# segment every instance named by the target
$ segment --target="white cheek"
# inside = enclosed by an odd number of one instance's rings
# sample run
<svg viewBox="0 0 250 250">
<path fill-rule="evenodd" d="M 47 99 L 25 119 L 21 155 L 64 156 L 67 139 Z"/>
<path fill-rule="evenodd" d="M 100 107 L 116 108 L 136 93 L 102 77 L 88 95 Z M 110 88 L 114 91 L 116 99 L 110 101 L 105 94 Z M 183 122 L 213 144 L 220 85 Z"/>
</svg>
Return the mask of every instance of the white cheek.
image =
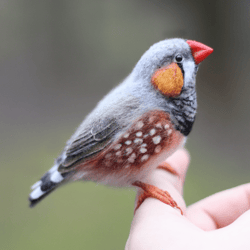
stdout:
<svg viewBox="0 0 250 250">
<path fill-rule="evenodd" d="M 185 73 L 185 77 L 184 82 L 187 83 L 191 81 L 192 80 L 195 69 L 195 63 L 192 61 L 187 61 L 183 63 L 183 69 Z"/>
</svg>

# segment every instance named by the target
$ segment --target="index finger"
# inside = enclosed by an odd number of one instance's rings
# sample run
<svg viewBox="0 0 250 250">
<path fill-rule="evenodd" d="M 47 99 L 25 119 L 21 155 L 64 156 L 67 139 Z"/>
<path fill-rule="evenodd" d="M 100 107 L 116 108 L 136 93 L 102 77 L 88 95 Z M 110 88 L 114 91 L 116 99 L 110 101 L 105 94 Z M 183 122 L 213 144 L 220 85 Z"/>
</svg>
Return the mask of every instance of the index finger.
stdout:
<svg viewBox="0 0 250 250">
<path fill-rule="evenodd" d="M 188 152 L 184 149 L 180 149 L 174 153 L 171 157 L 169 157 L 166 161 L 175 171 L 178 174 L 176 175 L 173 174 L 161 169 L 157 169 L 153 171 L 147 179 L 147 183 L 157 187 L 163 190 L 168 191 L 171 196 L 177 203 L 184 213 L 186 208 L 185 203 L 182 197 L 182 190 L 185 178 L 185 175 L 188 167 L 189 161 L 189 156 Z M 147 198 L 141 205 L 135 214 L 141 213 L 145 213 L 142 211 L 149 211 L 149 210 L 153 212 L 157 210 L 159 213 L 159 208 L 163 212 L 167 212 L 164 210 L 171 208 L 174 212 L 173 208 L 158 200 L 153 198 Z M 138 193 L 139 193 L 142 191 L 140 189 Z M 179 210 L 178 211 L 179 214 Z"/>
<path fill-rule="evenodd" d="M 126 247 L 128 250 L 131 242 L 138 241 L 143 237 L 145 245 L 145 238 L 146 234 L 150 237 L 146 237 L 149 241 L 155 240 L 154 244 L 157 249 L 156 242 L 162 245 L 162 241 L 166 240 L 165 234 L 169 232 L 180 231 L 180 227 L 184 231 L 187 229 L 197 230 L 198 229 L 183 216 L 181 214 L 178 209 L 175 209 L 170 206 L 165 204 L 158 200 L 153 198 L 147 198 L 141 205 L 136 212 L 132 222 L 130 233 Z M 156 169 L 148 178 L 150 184 L 162 189 L 168 191 L 173 198 L 181 208 L 184 213 L 186 208 L 185 203 L 182 197 L 182 189 L 189 162 L 189 153 L 184 149 L 180 149 L 165 161 L 176 171 L 177 175 L 174 175 L 161 169 Z"/>
</svg>

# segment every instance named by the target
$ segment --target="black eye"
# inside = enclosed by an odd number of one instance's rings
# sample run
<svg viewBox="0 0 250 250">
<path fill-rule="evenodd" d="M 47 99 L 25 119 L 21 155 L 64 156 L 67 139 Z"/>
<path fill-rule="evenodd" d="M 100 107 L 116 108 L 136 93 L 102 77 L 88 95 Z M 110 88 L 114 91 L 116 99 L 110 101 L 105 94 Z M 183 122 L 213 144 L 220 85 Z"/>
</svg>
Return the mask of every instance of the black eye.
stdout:
<svg viewBox="0 0 250 250">
<path fill-rule="evenodd" d="M 179 54 L 175 56 L 176 63 L 177 62 L 179 62 L 177 63 L 182 62 L 183 58 L 181 54 L 180 56 Z"/>
</svg>

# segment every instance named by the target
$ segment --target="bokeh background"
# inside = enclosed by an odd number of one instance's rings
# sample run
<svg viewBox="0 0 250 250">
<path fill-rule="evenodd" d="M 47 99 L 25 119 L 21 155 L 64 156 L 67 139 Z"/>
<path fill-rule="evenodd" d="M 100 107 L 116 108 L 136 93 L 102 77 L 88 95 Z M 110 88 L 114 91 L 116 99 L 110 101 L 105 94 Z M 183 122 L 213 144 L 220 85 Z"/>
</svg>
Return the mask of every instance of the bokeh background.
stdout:
<svg viewBox="0 0 250 250">
<path fill-rule="evenodd" d="M 103 249 L 112 250 L 123 249 L 128 235 L 132 218 L 135 193 L 133 189 L 118 189 L 105 187 L 92 183 L 75 183 L 60 189 L 34 209 L 29 209 L 27 199 L 31 186 L 49 168 L 62 149 L 66 141 L 85 116 L 106 93 L 129 73 L 139 58 L 150 45 L 162 39 L 173 37 L 181 37 L 200 41 L 214 48 L 214 53 L 201 64 L 197 79 L 197 86 L 199 107 L 197 119 L 186 146 L 191 153 L 191 162 L 185 185 L 185 200 L 190 204 L 215 192 L 248 182 L 250 175 L 249 158 L 250 138 L 250 62 L 250 1 L 221 0 L 201 1 L 111 0 L 70 0 L 45 0 L 41 1 L 27 0 L 0 0 L 0 134 L 1 138 L 0 163 L 0 189 L 1 205 L 0 222 L 0 248 L 4 250 L 53 249 Z"/>
</svg>

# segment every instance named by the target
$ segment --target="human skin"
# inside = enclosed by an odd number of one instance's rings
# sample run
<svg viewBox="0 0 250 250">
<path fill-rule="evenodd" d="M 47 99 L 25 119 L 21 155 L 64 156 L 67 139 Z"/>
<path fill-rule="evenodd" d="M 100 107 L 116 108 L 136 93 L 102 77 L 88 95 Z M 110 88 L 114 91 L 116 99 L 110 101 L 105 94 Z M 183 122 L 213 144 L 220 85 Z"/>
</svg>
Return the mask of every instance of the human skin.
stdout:
<svg viewBox="0 0 250 250">
<path fill-rule="evenodd" d="M 181 149 L 171 156 L 166 162 L 172 166 L 179 175 L 174 175 L 162 169 L 156 169 L 149 178 L 148 183 L 168 191 L 183 211 L 184 215 L 181 215 L 180 211 L 153 198 L 147 198 L 136 211 L 133 219 L 129 236 L 125 249 L 128 250 L 161 250 L 165 249 L 172 250 L 189 249 L 196 250 L 204 250 L 208 249 L 219 250 L 225 249 L 229 250 L 244 249 L 250 249 L 250 243 L 249 239 L 250 229 L 250 211 L 247 210 L 250 208 L 250 184 L 246 184 L 217 193 L 198 202 L 188 207 L 186 207 L 182 194 L 183 186 L 187 169 L 189 164 L 189 154 L 185 149 Z M 137 192 L 142 192 L 139 188 Z"/>
</svg>

